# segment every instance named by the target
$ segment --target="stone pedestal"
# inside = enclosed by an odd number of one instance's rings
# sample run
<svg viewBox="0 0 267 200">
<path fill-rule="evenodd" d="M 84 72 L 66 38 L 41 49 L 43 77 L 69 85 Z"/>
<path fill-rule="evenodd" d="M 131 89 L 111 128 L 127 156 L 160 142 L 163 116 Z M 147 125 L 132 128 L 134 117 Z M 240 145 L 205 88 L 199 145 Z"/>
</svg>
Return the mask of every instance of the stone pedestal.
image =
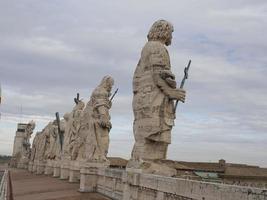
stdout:
<svg viewBox="0 0 267 200">
<path fill-rule="evenodd" d="M 36 173 L 37 171 L 37 164 L 35 163 L 33 163 L 32 169 L 32 173 Z"/>
<path fill-rule="evenodd" d="M 53 164 L 53 177 L 60 177 L 60 161 L 54 161 Z"/>
<path fill-rule="evenodd" d="M 70 171 L 69 169 L 69 182 L 74 183 L 75 183 L 79 182 L 80 178 L 80 171 L 79 170 L 75 170 L 71 169 Z"/>
<path fill-rule="evenodd" d="M 79 161 L 70 161 L 69 174 L 69 182 L 74 183 L 75 183 L 79 182 L 80 178 L 80 174 L 81 164 Z"/>
<path fill-rule="evenodd" d="M 175 176 L 177 173 L 176 169 L 168 166 L 163 163 L 159 163 L 155 162 L 152 160 L 145 160 L 139 161 L 133 160 L 129 160 L 127 164 L 127 166 L 126 171 L 130 172 L 141 173 L 151 174 L 164 176 L 171 177 Z"/>
<path fill-rule="evenodd" d="M 38 162 L 40 163 L 37 163 L 36 174 L 43 174 L 45 170 L 46 163 L 42 162 Z"/>
<path fill-rule="evenodd" d="M 33 161 L 29 162 L 28 166 L 28 170 L 29 172 L 33 172 L 33 162 L 31 162 Z"/>
<path fill-rule="evenodd" d="M 28 163 L 26 162 L 27 163 L 23 162 L 18 162 L 17 167 L 17 168 L 22 169 L 28 169 Z"/>
<path fill-rule="evenodd" d="M 89 163 L 85 163 L 81 168 L 80 172 L 81 174 L 80 187 L 79 191 L 82 192 L 96 192 L 97 189 L 98 173 L 100 169 L 106 168 L 110 165 L 109 164 L 108 162 L 102 163 L 91 162 Z"/>
<path fill-rule="evenodd" d="M 124 185 L 123 192 L 123 200 L 128 200 L 132 199 L 136 200 L 140 197 L 138 197 L 139 194 L 138 189 L 139 189 L 138 187 L 140 183 L 140 174 L 142 174 L 142 169 L 132 168 L 126 168 L 126 172 L 124 176 L 122 182 L 123 180 Z"/>
<path fill-rule="evenodd" d="M 69 179 L 69 166 L 70 168 L 69 163 L 71 161 L 66 160 L 64 161 L 62 161 L 60 168 L 60 179 L 64 180 Z"/>
<path fill-rule="evenodd" d="M 46 164 L 44 174 L 47 175 L 52 175 L 53 173 L 53 163 L 52 162 L 54 161 L 48 160 Z"/>
</svg>

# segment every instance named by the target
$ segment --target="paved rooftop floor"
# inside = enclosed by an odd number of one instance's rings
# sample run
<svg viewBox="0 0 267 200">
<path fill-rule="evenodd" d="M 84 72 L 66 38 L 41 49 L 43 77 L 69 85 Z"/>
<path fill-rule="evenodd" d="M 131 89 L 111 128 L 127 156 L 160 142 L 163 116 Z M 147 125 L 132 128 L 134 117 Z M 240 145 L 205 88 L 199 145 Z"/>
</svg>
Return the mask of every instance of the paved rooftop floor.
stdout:
<svg viewBox="0 0 267 200">
<path fill-rule="evenodd" d="M 66 181 L 60 180 L 59 179 L 44 175 L 37 175 L 27 172 L 29 171 L 16 169 L 11 169 L 11 175 L 13 190 L 14 200 L 111 200 L 97 193 L 82 193 L 78 192 L 79 184 L 75 183 L 70 183 Z"/>
</svg>

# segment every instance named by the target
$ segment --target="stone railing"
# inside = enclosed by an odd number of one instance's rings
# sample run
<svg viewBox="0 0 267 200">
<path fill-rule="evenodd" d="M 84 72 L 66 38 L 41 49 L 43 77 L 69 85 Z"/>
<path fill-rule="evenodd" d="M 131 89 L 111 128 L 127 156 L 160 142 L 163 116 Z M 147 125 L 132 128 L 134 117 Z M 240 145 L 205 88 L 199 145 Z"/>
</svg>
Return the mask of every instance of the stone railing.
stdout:
<svg viewBox="0 0 267 200">
<path fill-rule="evenodd" d="M 153 200 L 245 200 L 267 200 L 267 190 L 256 188 L 236 186 L 224 184 L 195 181 L 178 178 L 167 177 L 149 174 L 144 174 L 132 172 L 127 172 L 124 170 L 107 168 L 98 171 L 97 192 L 117 200 L 140 200 L 144 199 Z"/>
<path fill-rule="evenodd" d="M 7 192 L 7 181 L 8 183 L 7 178 L 7 171 L 1 171 L 1 176 L 0 191 L 0 200 L 6 200 Z"/>
<path fill-rule="evenodd" d="M 10 174 L 8 170 L 5 170 L 2 175 L 2 177 L 0 185 L 0 200 L 13 200 L 12 184 L 11 183 Z"/>
<path fill-rule="evenodd" d="M 267 190 L 260 188 L 239 186 L 217 183 L 204 182 L 178 178 L 141 173 L 137 170 L 129 168 L 125 169 L 115 168 L 111 168 L 107 166 L 104 166 L 98 163 L 86 163 L 89 165 L 84 165 L 81 169 L 77 171 L 77 182 L 80 182 L 80 192 L 97 192 L 106 196 L 114 200 L 267 200 Z M 34 173 L 43 174 L 44 170 L 38 172 L 40 166 L 44 169 L 44 165 L 36 166 L 38 170 Z M 70 178 L 68 182 L 73 182 Z M 54 169 L 57 166 L 53 165 Z"/>
</svg>

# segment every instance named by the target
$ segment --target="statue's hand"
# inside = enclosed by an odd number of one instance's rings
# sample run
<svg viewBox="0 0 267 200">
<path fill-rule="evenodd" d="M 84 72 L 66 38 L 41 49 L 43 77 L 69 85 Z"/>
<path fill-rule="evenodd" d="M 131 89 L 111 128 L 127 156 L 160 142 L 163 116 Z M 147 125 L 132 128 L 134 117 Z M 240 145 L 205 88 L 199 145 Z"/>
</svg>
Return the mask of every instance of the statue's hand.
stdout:
<svg viewBox="0 0 267 200">
<path fill-rule="evenodd" d="M 167 78 L 175 80 L 173 79 L 175 79 L 175 75 L 169 70 L 163 70 L 161 71 L 160 72 L 160 77 L 165 80 L 167 79 Z"/>
<path fill-rule="evenodd" d="M 102 116 L 100 119 L 100 125 L 102 128 L 106 128 L 110 130 L 112 127 L 112 126 L 110 122 L 106 117 Z"/>
<path fill-rule="evenodd" d="M 111 130 L 112 126 L 111 122 L 109 120 L 106 125 L 106 128 L 109 130 Z"/>
<path fill-rule="evenodd" d="M 170 78 L 166 78 L 165 80 L 168 85 L 172 88 L 175 89 L 176 87 L 176 81 L 173 79 L 169 77 Z"/>
<path fill-rule="evenodd" d="M 111 108 L 112 106 L 112 101 L 108 101 L 108 107 Z"/>
<path fill-rule="evenodd" d="M 171 98 L 174 99 L 178 100 L 184 103 L 185 102 L 186 92 L 185 90 L 177 88 L 176 90 L 175 88 L 174 96 Z"/>
</svg>

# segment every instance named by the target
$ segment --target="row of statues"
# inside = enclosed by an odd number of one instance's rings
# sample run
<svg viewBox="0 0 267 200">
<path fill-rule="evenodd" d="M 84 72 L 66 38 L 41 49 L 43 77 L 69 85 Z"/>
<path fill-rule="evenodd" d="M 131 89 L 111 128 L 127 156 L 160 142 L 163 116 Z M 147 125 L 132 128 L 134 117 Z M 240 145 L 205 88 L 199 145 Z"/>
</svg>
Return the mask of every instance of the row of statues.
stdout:
<svg viewBox="0 0 267 200">
<path fill-rule="evenodd" d="M 134 73 L 133 80 L 133 100 L 132 104 L 134 116 L 133 129 L 135 141 L 128 167 L 137 167 L 136 163 L 141 163 L 149 160 L 166 159 L 168 146 L 171 142 L 171 132 L 174 122 L 176 116 L 175 111 L 175 101 L 185 101 L 185 92 L 182 88 L 177 88 L 175 77 L 171 70 L 170 58 L 166 46 L 170 45 L 172 40 L 172 34 L 174 30 L 172 24 L 164 20 L 158 20 L 152 26 L 147 36 L 148 41 L 142 49 L 141 56 Z M 109 133 L 112 127 L 109 111 L 112 105 L 111 98 L 111 93 L 114 82 L 113 78 L 106 75 L 92 93 L 89 100 L 86 105 L 78 96 L 74 99 L 75 105 L 71 112 L 64 114 L 63 120 L 50 122 L 42 131 L 37 133 L 34 139 L 30 158 L 31 162 L 49 160 L 69 160 L 103 162 L 107 162 L 107 155 L 109 147 Z"/>
<path fill-rule="evenodd" d="M 63 118 L 59 123 L 55 120 L 49 123 L 42 131 L 37 133 L 33 141 L 30 161 L 35 162 L 35 161 L 60 160 L 62 159 L 67 160 L 90 161 L 95 161 L 102 162 L 107 160 L 107 156 L 109 144 L 109 132 L 111 128 L 110 116 L 109 115 L 109 110 L 112 104 L 110 100 L 111 92 L 114 82 L 113 78 L 109 76 L 105 76 L 99 85 L 92 93 L 90 99 L 86 105 L 81 99 L 75 99 L 76 104 L 71 112 L 64 114 Z M 61 140 L 59 130 L 63 136 L 63 143 Z"/>
</svg>

